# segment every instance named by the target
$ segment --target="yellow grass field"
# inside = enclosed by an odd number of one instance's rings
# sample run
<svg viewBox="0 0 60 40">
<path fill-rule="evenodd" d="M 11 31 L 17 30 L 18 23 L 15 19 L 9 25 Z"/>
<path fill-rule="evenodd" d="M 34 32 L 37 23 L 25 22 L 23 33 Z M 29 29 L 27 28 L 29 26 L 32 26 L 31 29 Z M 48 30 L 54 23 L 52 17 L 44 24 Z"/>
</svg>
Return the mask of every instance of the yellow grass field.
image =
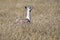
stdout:
<svg viewBox="0 0 60 40">
<path fill-rule="evenodd" d="M 60 0 L 0 0 L 0 40 L 60 40 Z M 25 6 L 28 6 L 29 4 L 32 8 L 31 15 L 31 22 L 29 25 L 26 21 L 25 23 L 26 20 L 25 19 L 26 15 L 26 11 Z"/>
</svg>

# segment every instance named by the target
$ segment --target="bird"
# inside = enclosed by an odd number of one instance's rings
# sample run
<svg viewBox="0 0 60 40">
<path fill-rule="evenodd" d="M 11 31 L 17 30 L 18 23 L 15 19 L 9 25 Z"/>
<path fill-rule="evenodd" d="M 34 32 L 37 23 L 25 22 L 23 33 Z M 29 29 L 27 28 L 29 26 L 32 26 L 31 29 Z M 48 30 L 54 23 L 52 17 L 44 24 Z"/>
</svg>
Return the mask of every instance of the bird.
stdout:
<svg viewBox="0 0 60 40">
<path fill-rule="evenodd" d="M 26 19 L 28 23 L 30 23 L 31 17 L 30 13 L 32 9 L 31 6 L 25 6 L 25 8 L 27 11 Z"/>
</svg>

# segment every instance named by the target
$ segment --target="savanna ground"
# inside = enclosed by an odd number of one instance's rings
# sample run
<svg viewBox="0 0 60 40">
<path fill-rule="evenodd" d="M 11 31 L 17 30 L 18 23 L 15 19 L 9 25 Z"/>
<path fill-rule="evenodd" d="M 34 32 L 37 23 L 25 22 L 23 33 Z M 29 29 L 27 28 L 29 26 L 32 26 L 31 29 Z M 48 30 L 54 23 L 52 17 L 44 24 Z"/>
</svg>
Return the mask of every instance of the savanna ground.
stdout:
<svg viewBox="0 0 60 40">
<path fill-rule="evenodd" d="M 60 40 L 60 0 L 0 0 L 0 40 Z M 25 6 L 26 6 L 29 5 L 32 7 L 31 18 L 31 23 L 29 24 L 21 20 L 24 20 L 26 16 L 26 11 Z"/>
</svg>

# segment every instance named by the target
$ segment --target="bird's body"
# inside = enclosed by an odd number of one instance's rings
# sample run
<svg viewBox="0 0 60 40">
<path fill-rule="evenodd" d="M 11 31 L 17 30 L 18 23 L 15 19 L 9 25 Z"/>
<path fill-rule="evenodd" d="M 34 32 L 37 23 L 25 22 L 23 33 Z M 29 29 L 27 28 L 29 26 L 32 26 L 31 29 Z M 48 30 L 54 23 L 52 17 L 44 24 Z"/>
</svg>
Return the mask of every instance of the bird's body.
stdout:
<svg viewBox="0 0 60 40">
<path fill-rule="evenodd" d="M 30 22 L 30 16 L 31 8 L 32 7 L 29 6 L 25 7 L 27 10 L 27 15 L 26 16 L 27 22 Z"/>
</svg>

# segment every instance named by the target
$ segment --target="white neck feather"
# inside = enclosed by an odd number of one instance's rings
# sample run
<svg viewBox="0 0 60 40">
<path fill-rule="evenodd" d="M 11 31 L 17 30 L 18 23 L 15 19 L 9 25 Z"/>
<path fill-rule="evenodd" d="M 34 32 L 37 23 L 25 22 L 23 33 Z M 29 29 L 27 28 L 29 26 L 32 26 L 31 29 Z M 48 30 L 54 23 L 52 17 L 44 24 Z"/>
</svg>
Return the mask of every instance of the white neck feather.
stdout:
<svg viewBox="0 0 60 40">
<path fill-rule="evenodd" d="M 30 10 L 31 9 L 27 8 L 27 17 L 26 18 L 30 20 Z"/>
</svg>

